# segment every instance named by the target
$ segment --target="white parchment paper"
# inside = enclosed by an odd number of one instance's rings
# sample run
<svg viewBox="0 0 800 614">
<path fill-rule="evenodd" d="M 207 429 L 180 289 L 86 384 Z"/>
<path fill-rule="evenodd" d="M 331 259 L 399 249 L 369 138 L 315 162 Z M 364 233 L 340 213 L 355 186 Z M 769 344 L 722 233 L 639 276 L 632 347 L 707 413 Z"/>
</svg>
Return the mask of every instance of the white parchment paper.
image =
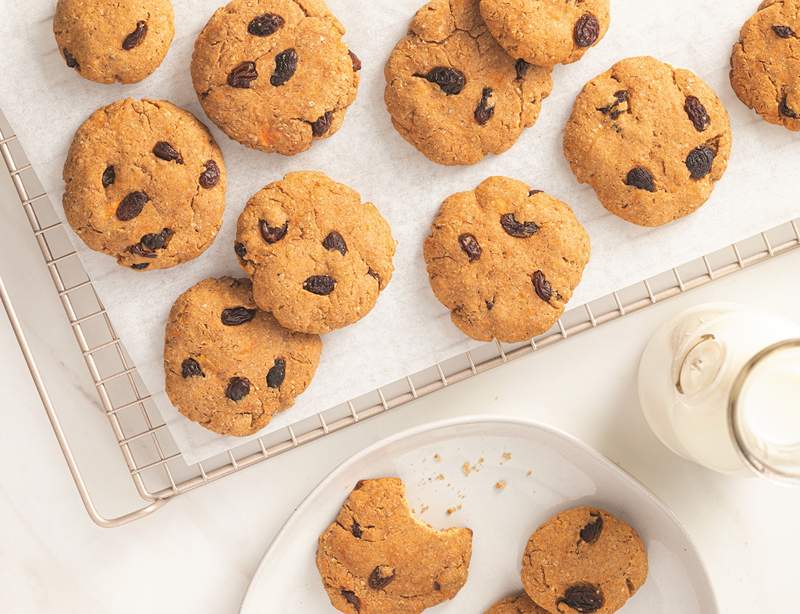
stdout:
<svg viewBox="0 0 800 614">
<path fill-rule="evenodd" d="M 742 23 L 757 8 L 757 0 L 672 0 L 668 1 L 612 0 L 612 25 L 605 39 L 579 63 L 554 69 L 554 93 L 545 101 L 541 118 L 508 153 L 467 168 L 446 168 L 429 162 L 394 131 L 383 103 L 383 65 L 423 0 L 329 0 L 329 5 L 348 29 L 347 42 L 363 61 L 362 86 L 341 132 L 293 159 L 249 150 L 228 139 L 205 118 L 191 86 L 189 67 L 194 38 L 221 2 L 217 0 L 174 0 L 177 36 L 163 66 L 145 82 L 131 86 L 98 85 L 82 79 L 66 68 L 52 37 L 53 0 L 3 1 L 0 105 L 15 128 L 47 189 L 58 203 L 62 194 L 61 169 L 74 132 L 94 109 L 126 96 L 168 99 L 192 111 L 211 127 L 223 149 L 230 177 L 225 224 L 214 245 L 200 259 L 176 269 L 139 274 L 118 267 L 113 259 L 90 251 L 75 240 L 116 327 L 159 406 L 187 462 L 203 460 L 234 446 L 242 440 L 217 436 L 181 417 L 165 397 L 162 367 L 163 328 L 171 304 L 182 291 L 208 276 L 242 275 L 232 250 L 237 216 L 251 194 L 292 170 L 317 169 L 358 190 L 365 200 L 373 201 L 389 220 L 399 244 L 395 277 L 371 314 L 356 325 L 325 337 L 322 363 L 313 384 L 292 409 L 275 418 L 264 432 L 275 430 L 469 349 L 473 345 L 449 322 L 449 315 L 430 292 L 421 252 L 422 243 L 439 204 L 448 194 L 473 188 L 487 176 L 498 174 L 518 178 L 569 202 L 591 234 L 594 255 L 572 303 L 578 305 L 800 215 L 797 193 L 800 136 L 763 122 L 737 100 L 728 82 L 730 52 Z M 694 71 L 707 80 L 728 106 L 734 130 L 734 147 L 729 169 L 708 204 L 695 215 L 661 229 L 641 229 L 607 214 L 590 189 L 576 183 L 561 152 L 562 131 L 576 95 L 584 83 L 623 57 L 648 54 Z"/>
</svg>

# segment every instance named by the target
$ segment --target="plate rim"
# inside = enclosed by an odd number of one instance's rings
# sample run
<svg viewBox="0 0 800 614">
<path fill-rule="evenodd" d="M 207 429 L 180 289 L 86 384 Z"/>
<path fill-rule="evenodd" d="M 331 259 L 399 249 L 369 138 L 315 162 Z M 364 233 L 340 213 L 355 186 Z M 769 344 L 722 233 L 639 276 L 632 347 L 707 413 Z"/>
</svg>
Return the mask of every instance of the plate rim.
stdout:
<svg viewBox="0 0 800 614">
<path fill-rule="evenodd" d="M 497 416 L 489 414 L 455 417 L 419 425 L 406 429 L 379 440 L 346 458 L 335 467 L 308 493 L 283 524 L 269 544 L 251 577 L 239 608 L 239 614 L 245 614 L 245 608 L 255 582 L 268 558 L 299 516 L 324 489 L 344 471 L 375 451 L 402 440 L 409 439 L 425 433 L 458 426 L 491 423 L 529 427 L 543 431 L 567 441 L 587 453 L 597 461 L 618 473 L 622 478 L 641 491 L 673 522 L 683 536 L 689 547 L 688 549 L 698 563 L 704 584 L 708 587 L 709 595 L 714 611 L 708 614 L 720 614 L 719 603 L 705 562 L 689 533 L 669 506 L 640 480 L 585 442 L 575 436 L 560 429 L 533 419 L 509 416 Z"/>
</svg>

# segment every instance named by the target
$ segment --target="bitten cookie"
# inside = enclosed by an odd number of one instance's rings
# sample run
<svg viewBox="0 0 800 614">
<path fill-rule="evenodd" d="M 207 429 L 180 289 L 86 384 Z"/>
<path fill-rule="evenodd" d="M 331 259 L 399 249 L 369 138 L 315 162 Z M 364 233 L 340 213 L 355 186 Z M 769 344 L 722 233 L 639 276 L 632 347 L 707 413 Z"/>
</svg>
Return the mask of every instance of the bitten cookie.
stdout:
<svg viewBox="0 0 800 614">
<path fill-rule="evenodd" d="M 447 165 L 475 164 L 489 154 L 501 154 L 514 144 L 524 129 L 533 125 L 538 117 L 543 99 L 550 94 L 552 87 L 550 71 L 511 57 L 495 42 L 480 16 L 478 0 L 433 0 L 416 14 L 409 33 L 395 48 L 385 68 L 385 101 L 395 127 L 403 137 L 434 162 Z"/>
<path fill-rule="evenodd" d="M 641 539 L 634 529 L 605 511 L 588 507 L 579 507 L 562 512 L 545 523 L 530 538 L 523 558 L 521 578 L 527 594 L 547 611 L 553 613 L 610 614 L 619 610 L 646 580 L 648 569 L 647 555 Z"/>
<path fill-rule="evenodd" d="M 432 289 L 437 298 L 450 310 L 452 320 L 464 333 L 477 340 L 523 341 L 547 331 L 561 315 L 581 277 L 590 255 L 590 237 L 568 206 L 554 198 L 513 179 L 493 177 L 481 183 L 474 191 L 455 194 L 445 201 L 433 223 L 432 231 L 424 244 L 424 255 Z"/>
<path fill-rule="evenodd" d="M 173 10 L 171 0 L 58 0 L 53 25 L 56 42 L 67 66 L 75 70 L 86 79 L 102 83 L 134 83 L 142 80 L 156 70 L 165 57 L 174 37 Z"/>
<path fill-rule="evenodd" d="M 196 40 L 191 70 L 194 87 L 207 114 L 230 138 L 250 147 L 286 155 L 294 155 L 308 149 L 316 139 L 329 137 L 340 129 L 348 107 L 354 102 L 359 82 L 360 61 L 343 42 L 344 29 L 322 0 L 235 0 L 216 11 Z"/>
<path fill-rule="evenodd" d="M 636 57 L 623 60 L 585 85 L 577 99 L 565 130 L 564 152 L 577 179 L 592 186 L 603 205 L 612 213 L 630 222 L 645 226 L 657 226 L 669 223 L 693 212 L 705 203 L 727 167 L 731 146 L 731 130 L 727 112 L 715 92 L 704 82 L 688 70 L 678 69 L 650 57 Z"/>
<path fill-rule="evenodd" d="M 534 603 L 524 591 L 506 598 L 495 604 L 487 610 L 485 614 L 550 614 Z"/>
<path fill-rule="evenodd" d="M 316 562 L 325 589 L 334 607 L 339 611 L 354 614 L 384 614 L 388 612 L 415 614 L 455 597 L 466 581 L 472 550 L 472 531 L 463 527 L 438 531 L 414 518 L 409 509 L 403 482 L 395 477 L 359 481 L 341 509 L 336 519 L 319 538 Z"/>
<path fill-rule="evenodd" d="M 207 128 L 190 113 L 166 101 L 125 99 L 114 103 L 95 112 L 77 131 L 69 151 L 63 174 L 66 185 L 63 201 L 66 217 L 77 233 L 90 248 L 114 256 L 120 265 L 139 270 L 168 268 L 195 258 L 209 247 L 220 228 L 225 205 L 226 176 L 222 153 Z"/>
<path fill-rule="evenodd" d="M 731 81 L 733 88 L 740 100 L 770 123 L 780 125 L 792 131 L 800 131 L 800 0 L 765 0 L 760 6 L 758 12 L 745 23 L 741 31 L 739 42 L 734 46 L 731 61 Z"/>
<path fill-rule="evenodd" d="M 294 401 L 309 385 L 319 363 L 322 346 L 320 337 L 291 332 L 281 328 L 270 314 L 256 310 L 249 281 L 230 278 L 206 279 L 191 288 L 178 298 L 171 311 L 166 329 L 164 359 L 166 378 L 166 391 L 172 403 L 183 415 L 210 430 L 224 435 L 247 436 L 265 427 L 276 413 L 290 407 Z"/>
<path fill-rule="evenodd" d="M 248 202 L 239 219 L 235 249 L 241 264 L 253 281 L 255 300 L 259 307 L 272 313 L 281 325 L 296 331 L 322 334 L 352 324 L 366 315 L 374 306 L 380 293 L 391 281 L 396 246 L 388 224 L 374 205 L 362 202 L 358 193 L 318 172 L 289 173 L 283 180 L 268 185 Z"/>
<path fill-rule="evenodd" d="M 536 65 L 549 66 L 572 63 L 580 59 L 587 50 L 601 40 L 610 25 L 609 0 L 517 0 L 480 0 L 481 14 L 493 36 L 510 55 Z"/>
</svg>

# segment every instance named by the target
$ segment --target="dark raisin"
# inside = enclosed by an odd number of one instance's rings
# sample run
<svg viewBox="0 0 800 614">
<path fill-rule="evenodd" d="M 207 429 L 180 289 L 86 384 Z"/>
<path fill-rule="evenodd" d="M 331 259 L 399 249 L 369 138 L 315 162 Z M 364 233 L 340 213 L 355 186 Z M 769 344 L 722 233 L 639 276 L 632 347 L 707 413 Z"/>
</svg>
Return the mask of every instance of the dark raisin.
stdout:
<svg viewBox="0 0 800 614">
<path fill-rule="evenodd" d="M 487 311 L 491 311 L 494 307 L 494 301 L 486 300 L 485 302 L 487 309 Z"/>
<path fill-rule="evenodd" d="M 192 377 L 206 377 L 198 361 L 192 358 L 187 358 L 182 362 L 181 369 L 181 374 L 184 379 Z"/>
<path fill-rule="evenodd" d="M 438 581 L 434 581 L 433 583 L 433 587 L 435 591 L 441 591 L 441 585 Z"/>
<path fill-rule="evenodd" d="M 270 79 L 270 83 L 276 87 L 283 85 L 292 78 L 296 71 L 298 63 L 298 56 L 295 49 L 291 48 L 283 51 L 275 56 L 275 62 L 276 68 Z"/>
<path fill-rule="evenodd" d="M 244 259 L 247 254 L 247 250 L 244 244 L 240 242 L 236 242 L 234 246 L 234 250 L 236 254 L 239 258 Z"/>
<path fill-rule="evenodd" d="M 116 211 L 116 217 L 121 221 L 129 221 L 141 214 L 145 204 L 150 200 L 146 193 L 139 191 L 129 193 L 123 198 Z"/>
<path fill-rule="evenodd" d="M 800 114 L 789 106 L 788 99 L 788 94 L 784 93 L 779 104 L 779 109 L 780 115 L 792 119 L 796 119 L 800 118 Z"/>
<path fill-rule="evenodd" d="M 382 282 L 382 279 L 379 273 L 375 271 L 371 268 L 368 268 L 368 272 L 367 274 L 376 280 L 379 284 L 379 286 Z"/>
<path fill-rule="evenodd" d="M 590 13 L 586 13 L 578 19 L 575 25 L 573 34 L 575 42 L 579 47 L 589 47 L 596 42 L 600 34 L 600 25 L 596 17 Z"/>
<path fill-rule="evenodd" d="M 470 263 L 479 260 L 482 253 L 482 249 L 474 235 L 465 233 L 460 235 L 458 239 L 461 248 L 468 257 Z"/>
<path fill-rule="evenodd" d="M 529 238 L 538 232 L 541 228 L 534 222 L 518 222 L 513 213 L 508 213 L 501 216 L 500 221 L 502 227 L 506 233 L 515 238 Z"/>
<path fill-rule="evenodd" d="M 362 68 L 362 63 L 358 56 L 350 50 L 347 51 L 351 59 L 352 64 L 354 72 L 359 72 Z"/>
<path fill-rule="evenodd" d="M 612 120 L 616 120 L 625 111 L 620 108 L 622 104 L 628 101 L 628 90 L 620 90 L 614 93 L 614 101 L 608 105 L 604 107 L 597 108 L 598 111 L 610 116 Z"/>
<path fill-rule="evenodd" d="M 353 536 L 359 539 L 363 536 L 363 531 L 359 523 L 355 520 L 353 520 L 353 522 L 351 526 L 351 532 Z"/>
<path fill-rule="evenodd" d="M 656 190 L 653 176 L 648 170 L 643 167 L 635 167 L 629 171 L 626 177 L 625 184 L 632 187 L 650 192 L 655 192 Z"/>
<path fill-rule="evenodd" d="M 160 141 L 153 147 L 153 154 L 160 159 L 169 162 L 176 162 L 179 164 L 184 164 L 184 161 L 179 151 L 178 151 L 168 142 L 164 141 Z"/>
<path fill-rule="evenodd" d="M 492 88 L 487 87 L 482 89 L 482 96 L 480 101 L 474 112 L 474 116 L 479 125 L 485 125 L 493 117 L 495 109 L 494 104 L 490 108 L 488 105 L 493 92 Z"/>
<path fill-rule="evenodd" d="M 127 247 L 127 251 L 132 254 L 139 257 L 152 258 L 156 258 L 157 256 L 155 252 L 145 247 L 140 243 Z"/>
<path fill-rule="evenodd" d="M 200 185 L 205 189 L 210 189 L 214 187 L 218 184 L 221 177 L 221 172 L 217 163 L 213 160 L 208 160 L 205 164 L 205 171 L 200 175 L 199 180 Z"/>
<path fill-rule="evenodd" d="M 389 566 L 382 565 L 374 568 L 368 578 L 368 583 L 369 587 L 375 590 L 382 590 L 392 582 L 395 578 L 395 569 Z"/>
<path fill-rule="evenodd" d="M 253 320 L 257 312 L 255 309 L 249 309 L 242 306 L 224 309 L 221 314 L 221 320 L 223 325 L 230 326 L 238 326 L 244 324 Z"/>
<path fill-rule="evenodd" d="M 228 385 L 225 391 L 225 396 L 231 400 L 237 402 L 241 400 L 249 394 L 250 390 L 250 382 L 247 378 L 241 377 L 232 377 L 229 381 Z"/>
<path fill-rule="evenodd" d="M 792 28 L 788 26 L 784 25 L 773 25 L 772 28 L 775 34 L 781 38 L 786 39 L 796 36 L 796 35 Z"/>
<path fill-rule="evenodd" d="M 112 165 L 107 166 L 102 175 L 102 184 L 104 188 L 106 188 L 114 184 L 116 180 L 116 174 L 115 167 Z"/>
<path fill-rule="evenodd" d="M 359 490 L 364 486 L 365 482 L 365 480 L 359 480 L 354 487 L 354 490 Z"/>
<path fill-rule="evenodd" d="M 174 234 L 174 231 L 168 228 L 164 228 L 160 233 L 153 233 L 144 235 L 140 240 L 140 245 L 151 252 L 167 247 L 169 242 Z"/>
<path fill-rule="evenodd" d="M 602 591 L 597 587 L 589 583 L 580 583 L 567 588 L 563 597 L 557 599 L 557 605 L 564 604 L 576 611 L 582 614 L 590 614 L 599 610 L 605 605 L 605 601 Z"/>
<path fill-rule="evenodd" d="M 273 34 L 285 24 L 284 18 L 278 15 L 270 13 L 266 13 L 252 19 L 248 26 L 248 33 L 254 36 L 263 37 L 269 36 Z"/>
<path fill-rule="evenodd" d="M 320 137 L 327 133 L 330 128 L 333 118 L 333 113 L 329 111 L 327 112 L 311 124 L 313 137 Z"/>
<path fill-rule="evenodd" d="M 706 130 L 710 123 L 710 118 L 704 106 L 696 96 L 686 96 L 684 109 L 697 131 L 702 132 Z"/>
<path fill-rule="evenodd" d="M 532 65 L 526 61 L 522 59 L 517 59 L 515 63 L 515 67 L 516 75 L 517 80 L 523 80 L 526 76 L 530 69 Z"/>
<path fill-rule="evenodd" d="M 538 270 L 532 274 L 532 281 L 535 292 L 543 301 L 548 302 L 550 301 L 553 295 L 552 287 L 550 283 L 546 278 L 544 274 L 541 270 Z"/>
<path fill-rule="evenodd" d="M 326 237 L 322 243 L 323 247 L 330 251 L 339 251 L 343 256 L 347 254 L 348 249 L 345 241 L 341 234 L 336 231 L 331 231 Z"/>
<path fill-rule="evenodd" d="M 360 612 L 361 602 L 357 595 L 352 591 L 345 589 L 341 589 L 341 594 L 345 600 L 355 608 L 356 612 Z"/>
<path fill-rule="evenodd" d="M 135 30 L 126 36 L 121 47 L 127 51 L 131 50 L 141 44 L 148 31 L 148 24 L 144 21 L 138 21 Z"/>
<path fill-rule="evenodd" d="M 79 68 L 79 64 L 75 57 L 69 52 L 67 48 L 62 49 L 63 54 L 66 64 L 69 68 Z"/>
<path fill-rule="evenodd" d="M 274 362 L 274 366 L 270 368 L 266 377 L 266 381 L 269 388 L 275 389 L 280 387 L 283 383 L 285 379 L 286 361 L 282 358 L 277 358 Z"/>
<path fill-rule="evenodd" d="M 251 87 L 251 82 L 257 79 L 259 75 L 258 74 L 255 61 L 244 61 L 235 67 L 229 74 L 227 81 L 229 86 L 236 88 L 246 89 Z"/>
<path fill-rule="evenodd" d="M 283 239 L 286 235 L 288 231 L 288 220 L 282 226 L 272 227 L 264 220 L 260 220 L 259 225 L 262 237 L 266 243 L 273 244 Z"/>
<path fill-rule="evenodd" d="M 316 276 L 312 276 L 306 279 L 303 285 L 304 290 L 316 295 L 322 296 L 326 296 L 332 293 L 335 288 L 336 282 L 332 277 L 324 275 L 318 275 Z"/>
<path fill-rule="evenodd" d="M 131 268 L 135 270 L 143 270 L 148 268 L 150 264 L 151 263 L 136 263 L 131 265 Z"/>
<path fill-rule="evenodd" d="M 597 512 L 590 512 L 591 520 L 581 529 L 579 534 L 581 540 L 589 544 L 594 544 L 599 538 L 602 532 L 604 524 L 603 518 L 601 514 Z"/>
<path fill-rule="evenodd" d="M 462 92 L 466 84 L 466 78 L 463 72 L 453 68 L 439 66 L 434 68 L 425 74 L 416 74 L 413 76 L 424 78 L 430 82 L 438 85 L 443 92 L 447 95 L 457 95 Z"/>
<path fill-rule="evenodd" d="M 711 172 L 716 153 L 713 149 L 705 145 L 703 145 L 692 150 L 687 157 L 685 162 L 687 167 L 690 172 L 692 179 L 698 180 L 703 178 Z"/>
<path fill-rule="evenodd" d="M 531 189 L 529 192 L 529 197 L 532 196 L 534 196 L 538 194 L 543 193 L 543 191 L 538 189 Z"/>
</svg>

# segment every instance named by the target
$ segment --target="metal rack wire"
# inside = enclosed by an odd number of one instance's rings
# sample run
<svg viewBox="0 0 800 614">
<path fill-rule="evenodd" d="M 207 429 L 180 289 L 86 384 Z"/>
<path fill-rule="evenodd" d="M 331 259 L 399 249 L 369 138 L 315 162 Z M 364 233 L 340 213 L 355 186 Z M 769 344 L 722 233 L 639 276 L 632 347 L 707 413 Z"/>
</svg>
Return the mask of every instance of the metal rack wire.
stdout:
<svg viewBox="0 0 800 614">
<path fill-rule="evenodd" d="M 43 189 L 14 132 L 0 112 L 0 151 L 26 216 L 93 383 L 97 397 L 141 501 L 139 505 L 121 515 L 106 518 L 95 508 L 93 497 L 74 456 L 67 430 L 61 423 L 58 408 L 49 395 L 47 385 L 8 290 L 0 276 L 0 295 L 45 409 L 81 497 L 92 519 L 102 527 L 116 527 L 150 514 L 172 498 L 383 413 L 402 407 L 411 401 L 640 310 L 730 274 L 800 247 L 798 219 L 773 229 L 567 312 L 550 331 L 524 344 L 491 343 L 416 373 L 279 431 L 251 441 L 214 458 L 191 465 L 185 463 L 114 327 L 103 303 L 82 264 L 61 219 Z"/>
</svg>

